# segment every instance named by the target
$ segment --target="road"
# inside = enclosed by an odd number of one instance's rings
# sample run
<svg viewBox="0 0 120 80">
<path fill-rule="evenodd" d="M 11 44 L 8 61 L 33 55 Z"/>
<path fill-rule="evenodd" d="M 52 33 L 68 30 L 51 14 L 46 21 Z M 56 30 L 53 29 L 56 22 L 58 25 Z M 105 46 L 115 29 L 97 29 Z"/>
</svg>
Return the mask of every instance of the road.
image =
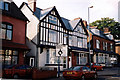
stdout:
<svg viewBox="0 0 120 80">
<path fill-rule="evenodd" d="M 97 71 L 98 75 L 98 80 L 120 80 L 120 67 L 115 67 L 111 68 L 106 68 L 102 71 Z M 61 77 L 57 78 L 44 79 L 47 80 L 65 80 L 62 76 L 61 74 Z"/>
</svg>

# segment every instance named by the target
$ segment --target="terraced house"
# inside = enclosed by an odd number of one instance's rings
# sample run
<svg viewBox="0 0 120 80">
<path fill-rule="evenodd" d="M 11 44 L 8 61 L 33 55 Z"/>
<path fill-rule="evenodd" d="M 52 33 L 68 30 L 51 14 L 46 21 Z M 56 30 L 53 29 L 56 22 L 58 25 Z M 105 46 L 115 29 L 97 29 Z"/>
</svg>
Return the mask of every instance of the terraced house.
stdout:
<svg viewBox="0 0 120 80">
<path fill-rule="evenodd" d="M 93 50 L 93 54 L 91 54 L 92 56 L 92 62 L 98 63 L 104 66 L 110 66 L 118 64 L 117 63 L 117 56 L 118 56 L 115 52 L 115 42 L 113 36 L 113 34 L 112 36 L 107 28 L 104 28 L 104 31 L 100 31 L 100 30 L 96 28 L 98 27 L 91 27 L 90 32 L 91 32 L 90 36 L 91 34 L 91 50 Z"/>
<path fill-rule="evenodd" d="M 55 7 L 51 7 L 46 9 L 41 9 L 37 7 L 36 6 L 36 0 L 28 0 L 28 5 L 27 3 L 23 3 L 20 8 L 21 10 L 24 14 L 29 20 L 30 22 L 26 25 L 28 26 L 27 31 L 27 44 L 31 50 L 27 55 L 27 64 L 38 67 L 46 67 L 44 66 L 51 67 L 57 67 L 58 65 L 58 58 L 56 55 L 56 45 L 61 44 L 65 46 L 66 46 L 67 51 L 66 56 L 62 56 L 60 59 L 60 65 L 61 70 L 65 69 L 72 66 L 79 65 L 84 65 L 88 62 L 87 47 L 87 33 L 86 29 L 85 29 L 81 18 L 71 21 L 67 19 L 61 17 Z"/>
<path fill-rule="evenodd" d="M 68 43 L 69 41 L 68 48 L 68 66 L 71 67 L 71 66 L 84 65 L 87 63 L 88 63 L 88 52 L 89 54 L 87 47 L 87 38 L 88 34 L 86 29 L 81 18 L 75 18 L 74 20 L 70 20 L 63 18 L 62 19 L 65 25 L 69 30 L 68 35 Z"/>
</svg>

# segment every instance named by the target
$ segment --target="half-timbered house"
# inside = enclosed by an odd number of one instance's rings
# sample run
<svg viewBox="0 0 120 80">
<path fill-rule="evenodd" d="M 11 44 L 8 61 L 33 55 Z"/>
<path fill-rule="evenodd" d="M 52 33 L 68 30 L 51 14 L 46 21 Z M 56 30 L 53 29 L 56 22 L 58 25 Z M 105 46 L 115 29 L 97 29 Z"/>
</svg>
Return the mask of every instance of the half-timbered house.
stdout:
<svg viewBox="0 0 120 80">
<path fill-rule="evenodd" d="M 41 9 L 36 7 L 35 9 L 30 7 L 29 2 L 29 0 L 27 5 L 27 3 L 23 3 L 20 8 L 21 8 L 21 10 L 24 14 L 28 18 L 30 22 L 26 25 L 28 26 L 27 31 L 27 44 L 31 50 L 28 54 L 27 57 L 28 61 L 26 62 L 32 66 L 42 67 L 46 66 L 53 67 L 51 66 L 57 67 L 58 65 L 58 57 L 56 57 L 56 45 L 60 43 L 60 44 L 65 45 L 67 45 L 67 38 L 68 29 L 65 27 L 63 22 L 58 12 L 55 7 L 51 7 L 46 9 Z M 61 65 L 65 65 L 60 68 L 67 68 L 67 57 L 61 57 L 60 62 Z M 35 2 L 31 3 L 35 5 Z"/>
<path fill-rule="evenodd" d="M 73 20 L 70 20 L 63 18 L 62 19 L 66 27 L 67 28 L 69 29 L 68 34 L 68 50 L 69 48 L 68 53 L 68 65 L 69 67 L 79 65 L 86 65 L 84 64 L 88 63 L 88 52 L 89 54 L 87 47 L 87 38 L 88 34 L 81 18 L 77 18 Z"/>
</svg>

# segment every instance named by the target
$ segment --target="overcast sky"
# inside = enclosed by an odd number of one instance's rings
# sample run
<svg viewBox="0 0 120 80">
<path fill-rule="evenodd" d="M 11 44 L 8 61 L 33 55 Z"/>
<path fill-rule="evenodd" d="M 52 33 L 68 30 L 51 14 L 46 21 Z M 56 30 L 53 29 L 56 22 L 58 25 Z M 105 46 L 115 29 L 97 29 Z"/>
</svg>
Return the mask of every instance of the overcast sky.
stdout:
<svg viewBox="0 0 120 80">
<path fill-rule="evenodd" d="M 82 18 L 82 19 L 87 21 L 88 19 L 88 7 L 90 6 L 94 6 L 94 7 L 90 9 L 90 22 L 92 22 L 96 20 L 98 20 L 102 18 L 107 17 L 114 18 L 117 22 L 118 20 L 118 1 L 120 0 L 37 0 L 37 7 L 44 9 L 49 7 L 56 6 L 57 9 L 60 15 L 61 16 L 66 18 L 72 20 L 75 18 L 79 17 Z M 18 6 L 19 7 L 22 3 L 23 2 L 27 2 L 27 0 L 13 0 Z"/>
</svg>

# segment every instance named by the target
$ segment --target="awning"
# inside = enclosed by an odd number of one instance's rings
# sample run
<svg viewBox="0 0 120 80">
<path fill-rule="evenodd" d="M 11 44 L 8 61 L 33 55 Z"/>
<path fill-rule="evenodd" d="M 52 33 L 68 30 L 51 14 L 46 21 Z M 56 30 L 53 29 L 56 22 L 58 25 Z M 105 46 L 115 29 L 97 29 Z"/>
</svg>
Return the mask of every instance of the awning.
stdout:
<svg viewBox="0 0 120 80">
<path fill-rule="evenodd" d="M 107 51 L 96 49 L 92 50 L 95 52 L 101 53 L 112 54 L 116 54 L 117 56 L 117 53 L 111 51 Z"/>
<path fill-rule="evenodd" d="M 81 52 L 85 53 L 83 52 L 89 53 L 89 50 L 85 48 L 82 48 L 70 46 L 69 49 L 76 52 L 80 52 L 83 53 Z"/>
<path fill-rule="evenodd" d="M 5 48 L 9 49 L 7 48 L 12 49 L 18 49 L 31 50 L 26 46 L 28 45 L 23 44 L 15 43 L 11 41 L 8 41 L 2 40 L 2 46 L 3 50 Z"/>
</svg>

